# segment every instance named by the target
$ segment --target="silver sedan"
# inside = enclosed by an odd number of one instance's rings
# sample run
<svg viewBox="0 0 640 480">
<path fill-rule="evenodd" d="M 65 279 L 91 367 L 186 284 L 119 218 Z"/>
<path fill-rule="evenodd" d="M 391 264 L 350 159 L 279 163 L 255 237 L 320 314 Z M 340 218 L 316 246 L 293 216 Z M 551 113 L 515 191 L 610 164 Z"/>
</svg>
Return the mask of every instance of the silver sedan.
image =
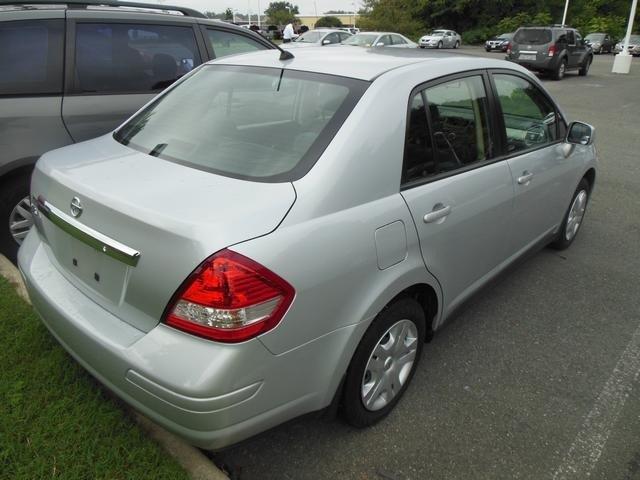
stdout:
<svg viewBox="0 0 640 480">
<path fill-rule="evenodd" d="M 579 122 L 568 123 L 561 109 L 536 78 L 521 67 L 500 60 L 377 49 L 337 48 L 327 58 L 322 47 L 286 52 L 267 51 L 220 59 L 199 67 L 148 104 L 112 134 L 47 153 L 38 162 L 32 179 L 32 205 L 36 227 L 26 236 L 18 258 L 34 306 L 53 335 L 92 374 L 133 407 L 199 447 L 214 449 L 228 446 L 302 414 L 340 405 L 348 423 L 361 428 L 383 419 L 401 399 L 417 369 L 423 346 L 458 306 L 525 253 L 546 244 L 563 250 L 573 243 L 581 226 L 597 174 L 593 127 Z"/>
</svg>

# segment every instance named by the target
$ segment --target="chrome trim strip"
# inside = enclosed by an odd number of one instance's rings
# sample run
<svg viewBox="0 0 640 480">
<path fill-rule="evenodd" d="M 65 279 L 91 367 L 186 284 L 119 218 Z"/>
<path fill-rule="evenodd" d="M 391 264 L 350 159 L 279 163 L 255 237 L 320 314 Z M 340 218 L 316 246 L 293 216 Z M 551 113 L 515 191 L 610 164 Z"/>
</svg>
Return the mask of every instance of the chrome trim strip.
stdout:
<svg viewBox="0 0 640 480">
<path fill-rule="evenodd" d="M 101 233 L 86 226 L 69 216 L 52 205 L 39 195 L 36 201 L 36 206 L 39 212 L 54 224 L 73 237 L 98 251 L 103 253 L 127 265 L 134 267 L 138 264 L 141 253 Z"/>
</svg>

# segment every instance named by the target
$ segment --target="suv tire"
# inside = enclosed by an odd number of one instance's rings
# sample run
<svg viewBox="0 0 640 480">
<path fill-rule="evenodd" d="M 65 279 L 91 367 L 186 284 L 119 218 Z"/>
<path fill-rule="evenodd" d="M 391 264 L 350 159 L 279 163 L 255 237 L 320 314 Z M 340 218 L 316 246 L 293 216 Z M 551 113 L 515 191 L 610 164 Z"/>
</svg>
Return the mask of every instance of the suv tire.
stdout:
<svg viewBox="0 0 640 480">
<path fill-rule="evenodd" d="M 553 70 L 552 77 L 553 79 L 558 81 L 563 79 L 565 75 L 566 72 L 567 62 L 566 58 L 563 58 L 558 65 L 558 66 L 554 72 Z"/>
<path fill-rule="evenodd" d="M 585 60 L 584 64 L 580 67 L 579 71 L 579 75 L 582 76 L 586 76 L 589 70 L 590 66 L 592 62 L 592 57 L 588 56 Z"/>
</svg>

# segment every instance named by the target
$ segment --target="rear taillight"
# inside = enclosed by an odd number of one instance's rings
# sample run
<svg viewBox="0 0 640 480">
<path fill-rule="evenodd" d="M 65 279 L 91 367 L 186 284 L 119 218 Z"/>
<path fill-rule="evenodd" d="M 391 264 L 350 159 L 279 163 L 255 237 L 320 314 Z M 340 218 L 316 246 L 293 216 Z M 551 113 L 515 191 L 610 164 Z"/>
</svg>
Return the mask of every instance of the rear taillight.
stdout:
<svg viewBox="0 0 640 480">
<path fill-rule="evenodd" d="M 510 41 L 508 44 L 507 42 L 507 48 L 506 52 L 509 56 L 512 52 L 512 49 Z"/>
<path fill-rule="evenodd" d="M 553 57 L 556 53 L 556 46 L 554 45 L 550 45 L 548 49 L 548 57 Z"/>
<path fill-rule="evenodd" d="M 212 340 L 231 343 L 244 341 L 273 329 L 280 321 L 292 302 L 295 292 L 290 284 L 263 266 L 235 252 L 225 249 L 210 257 L 193 272 L 174 296 L 165 313 L 164 320 L 166 324 L 183 331 Z"/>
</svg>

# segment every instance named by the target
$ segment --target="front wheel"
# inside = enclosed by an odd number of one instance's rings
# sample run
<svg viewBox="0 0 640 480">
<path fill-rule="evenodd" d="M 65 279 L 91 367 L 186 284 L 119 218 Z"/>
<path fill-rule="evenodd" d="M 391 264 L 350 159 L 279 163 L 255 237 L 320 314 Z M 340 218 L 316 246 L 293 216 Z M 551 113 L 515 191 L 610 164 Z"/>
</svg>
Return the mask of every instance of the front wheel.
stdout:
<svg viewBox="0 0 640 480">
<path fill-rule="evenodd" d="M 440 41 L 437 46 L 438 49 L 442 49 L 443 47 L 443 43 L 444 42 Z"/>
<path fill-rule="evenodd" d="M 579 75 L 582 76 L 586 76 L 588 73 L 590 66 L 592 62 L 592 58 L 591 57 L 587 57 L 584 64 L 583 65 L 579 70 Z"/>
<path fill-rule="evenodd" d="M 372 425 L 386 416 L 395 406 L 407 388 L 415 372 L 425 339 L 426 324 L 424 311 L 416 301 L 410 298 L 403 298 L 390 305 L 378 315 L 364 335 L 354 354 L 346 375 L 343 398 L 343 414 L 348 423 L 360 428 Z"/>
<path fill-rule="evenodd" d="M 569 247 L 574 240 L 582 224 L 585 215 L 590 193 L 590 186 L 587 180 L 583 178 L 580 182 L 573 196 L 568 210 L 565 215 L 559 232 L 557 238 L 549 245 L 558 250 L 563 250 Z"/>
<path fill-rule="evenodd" d="M 457 40 L 454 46 L 454 49 L 458 49 L 460 45 L 460 42 L 458 41 Z"/>
</svg>

